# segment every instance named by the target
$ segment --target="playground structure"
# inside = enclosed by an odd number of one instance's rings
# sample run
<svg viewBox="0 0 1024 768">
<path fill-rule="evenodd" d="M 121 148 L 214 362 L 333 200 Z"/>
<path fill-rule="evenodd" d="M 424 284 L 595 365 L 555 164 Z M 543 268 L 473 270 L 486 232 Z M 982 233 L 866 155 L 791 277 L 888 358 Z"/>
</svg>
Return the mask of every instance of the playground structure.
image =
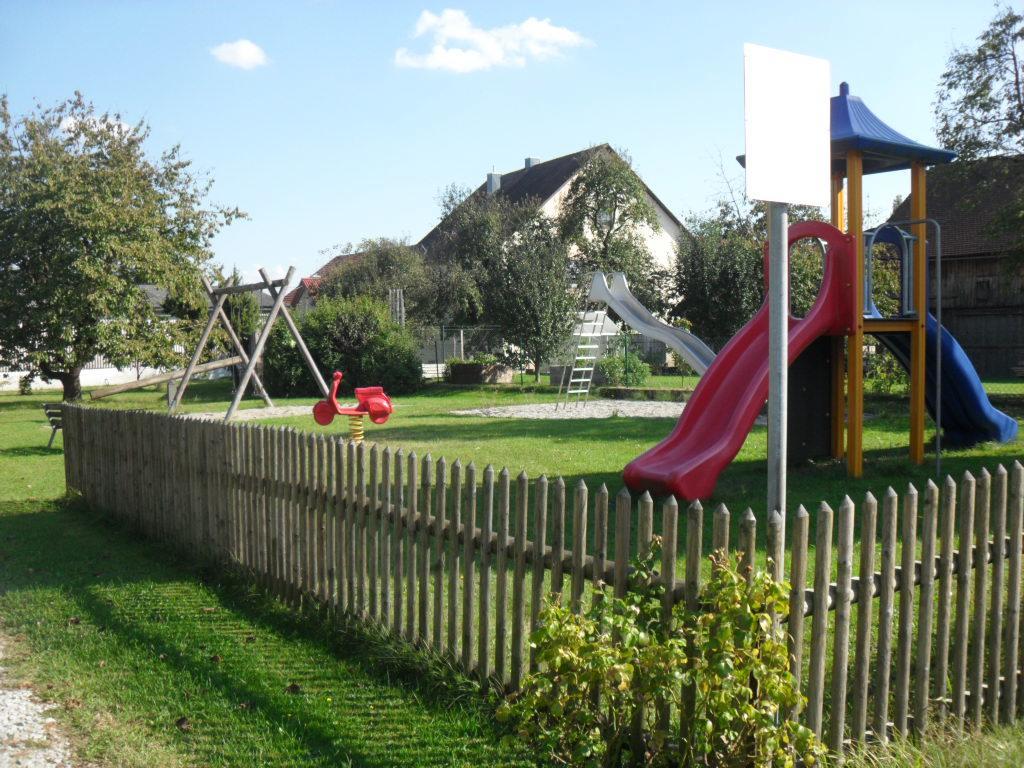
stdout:
<svg viewBox="0 0 1024 768">
<path fill-rule="evenodd" d="M 89 392 L 92 400 L 157 384 L 168 383 L 180 379 L 180 383 L 169 398 L 168 407 L 171 412 L 177 409 L 193 376 L 240 364 L 247 366 L 225 417 L 228 421 L 236 411 L 250 380 L 267 407 L 274 406 L 255 369 L 274 323 L 281 314 L 323 396 L 328 397 L 328 389 L 284 303 L 287 287 L 294 272 L 294 267 L 290 267 L 285 278 L 272 281 L 262 267 L 259 271 L 262 282 L 247 284 L 229 284 L 215 288 L 204 274 L 202 281 L 211 306 L 207 322 L 186 368 L 169 371 L 142 378 L 135 381 L 102 388 Z M 257 339 L 252 356 L 248 354 L 223 306 L 230 295 L 266 289 L 274 299 L 274 305 Z M 217 322 L 222 324 L 237 355 L 204 363 L 199 363 L 203 351 Z"/>
<path fill-rule="evenodd" d="M 601 272 L 594 272 L 589 293 L 589 301 L 596 303 L 602 303 L 617 314 L 627 325 L 642 334 L 665 344 L 699 375 L 703 375 L 714 360 L 716 354 L 701 339 L 684 329 L 671 326 L 655 318 L 650 312 L 629 290 L 625 274 L 621 272 L 610 273 L 607 277 Z"/>
<path fill-rule="evenodd" d="M 263 268 L 258 269 L 262 282 L 240 285 L 227 285 L 214 288 L 204 276 L 203 280 L 211 305 L 208 320 L 188 364 L 181 377 L 181 381 L 169 405 L 169 409 L 172 413 L 180 404 L 191 378 L 200 368 L 199 361 L 210 335 L 217 323 L 221 323 L 246 366 L 225 416 L 225 421 L 230 420 L 235 413 L 250 381 L 254 381 L 257 390 L 267 407 L 274 407 L 255 369 L 277 318 L 282 316 L 307 366 L 324 397 L 329 395 L 327 385 L 315 364 L 298 328 L 284 304 L 286 289 L 294 273 L 294 268 L 290 266 L 284 279 L 271 280 Z M 257 291 L 266 289 L 274 300 L 270 313 L 257 337 L 252 355 L 247 354 L 224 309 L 225 301 L 229 295 Z M 144 386 L 152 381 L 139 380 L 138 386 Z M 227 363 L 220 361 L 220 367 Z"/>
<path fill-rule="evenodd" d="M 354 392 L 357 402 L 356 406 L 341 406 L 337 400 L 337 392 L 344 373 L 335 370 L 330 392 L 328 398 L 320 401 L 313 406 L 314 420 L 323 427 L 329 425 L 337 415 L 347 416 L 349 424 L 349 436 L 352 441 L 358 443 L 363 442 L 364 436 L 363 418 L 368 416 L 374 424 L 384 424 L 393 412 L 393 402 L 380 386 L 355 388 Z"/>
<path fill-rule="evenodd" d="M 964 446 L 987 440 L 1015 440 L 1017 422 L 993 408 L 971 363 L 959 345 L 928 310 L 926 226 L 935 226 L 936 273 L 941 265 L 940 229 L 926 215 L 925 167 L 952 161 L 953 152 L 921 145 L 890 128 L 842 83 L 839 95 L 831 98 L 831 223 L 803 222 L 789 226 L 788 246 L 806 237 L 825 242 L 824 273 L 819 294 L 805 318 L 789 317 L 789 367 L 803 371 L 790 379 L 789 399 L 796 406 L 790 426 L 813 432 L 802 441 L 822 447 L 823 454 L 846 459 L 849 476 L 860 477 L 863 472 L 863 360 L 865 334 L 874 334 L 908 370 L 910 381 L 909 459 L 917 465 L 924 461 L 924 416 L 928 407 L 949 444 Z M 706 498 L 712 494 L 720 472 L 735 458 L 768 396 L 768 320 L 766 304 L 730 341 L 707 368 L 671 435 L 627 465 L 623 475 L 629 487 L 691 499 Z M 911 217 L 909 234 L 890 225 L 865 233 L 863 225 L 863 175 L 905 169 L 911 172 Z M 874 243 L 888 242 L 899 249 L 904 264 L 900 308 L 896 317 L 882 317 L 871 299 L 870 250 Z M 813 396 L 795 399 L 793 393 L 801 388 Z"/>
</svg>

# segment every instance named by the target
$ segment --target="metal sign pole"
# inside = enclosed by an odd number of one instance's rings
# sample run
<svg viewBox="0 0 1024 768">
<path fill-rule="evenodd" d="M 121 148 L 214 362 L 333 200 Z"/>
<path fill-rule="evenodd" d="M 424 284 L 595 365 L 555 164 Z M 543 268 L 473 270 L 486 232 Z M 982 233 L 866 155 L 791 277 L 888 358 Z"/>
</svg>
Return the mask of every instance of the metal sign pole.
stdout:
<svg viewBox="0 0 1024 768">
<path fill-rule="evenodd" d="M 769 274 L 768 286 L 769 298 L 769 387 L 768 410 L 768 475 L 767 510 L 779 512 L 782 524 L 776 543 L 776 551 L 771 553 L 776 577 L 782 578 L 783 553 L 786 512 L 788 349 L 789 318 L 790 314 L 789 287 L 788 230 L 788 209 L 786 203 L 768 202 Z"/>
</svg>

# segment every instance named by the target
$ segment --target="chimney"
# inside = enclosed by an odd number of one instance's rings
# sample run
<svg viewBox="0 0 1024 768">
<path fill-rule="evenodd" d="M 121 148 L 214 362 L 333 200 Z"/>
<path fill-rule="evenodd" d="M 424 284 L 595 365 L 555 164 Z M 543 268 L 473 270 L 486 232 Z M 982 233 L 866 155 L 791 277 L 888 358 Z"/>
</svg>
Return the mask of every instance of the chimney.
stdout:
<svg viewBox="0 0 1024 768">
<path fill-rule="evenodd" d="M 501 186 L 501 173 L 487 173 L 487 180 L 486 187 L 488 197 L 499 191 Z"/>
<path fill-rule="evenodd" d="M 532 157 L 526 157 L 524 165 L 527 170 L 540 163 L 542 161 L 538 158 Z"/>
</svg>

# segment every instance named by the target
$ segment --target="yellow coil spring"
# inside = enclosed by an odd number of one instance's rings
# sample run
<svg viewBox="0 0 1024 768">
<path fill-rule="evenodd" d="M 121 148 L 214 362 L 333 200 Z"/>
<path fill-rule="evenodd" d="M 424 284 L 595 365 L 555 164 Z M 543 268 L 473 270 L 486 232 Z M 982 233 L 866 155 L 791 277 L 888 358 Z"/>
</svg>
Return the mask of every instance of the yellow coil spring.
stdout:
<svg viewBox="0 0 1024 768">
<path fill-rule="evenodd" d="M 349 427 L 350 439 L 357 444 L 363 442 L 364 436 L 363 416 L 351 415 L 349 417 Z"/>
</svg>

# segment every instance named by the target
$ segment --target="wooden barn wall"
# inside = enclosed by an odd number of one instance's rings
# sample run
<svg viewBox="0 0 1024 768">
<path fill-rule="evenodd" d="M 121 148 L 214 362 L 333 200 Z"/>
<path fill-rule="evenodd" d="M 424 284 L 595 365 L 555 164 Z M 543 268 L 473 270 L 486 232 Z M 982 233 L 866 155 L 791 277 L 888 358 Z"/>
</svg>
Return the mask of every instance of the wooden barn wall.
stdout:
<svg viewBox="0 0 1024 768">
<path fill-rule="evenodd" d="M 1013 368 L 1024 363 L 1024 284 L 1020 267 L 1007 255 L 942 259 L 942 322 L 962 345 L 982 377 L 1013 377 Z M 934 263 L 930 263 L 930 301 L 934 312 Z"/>
</svg>

